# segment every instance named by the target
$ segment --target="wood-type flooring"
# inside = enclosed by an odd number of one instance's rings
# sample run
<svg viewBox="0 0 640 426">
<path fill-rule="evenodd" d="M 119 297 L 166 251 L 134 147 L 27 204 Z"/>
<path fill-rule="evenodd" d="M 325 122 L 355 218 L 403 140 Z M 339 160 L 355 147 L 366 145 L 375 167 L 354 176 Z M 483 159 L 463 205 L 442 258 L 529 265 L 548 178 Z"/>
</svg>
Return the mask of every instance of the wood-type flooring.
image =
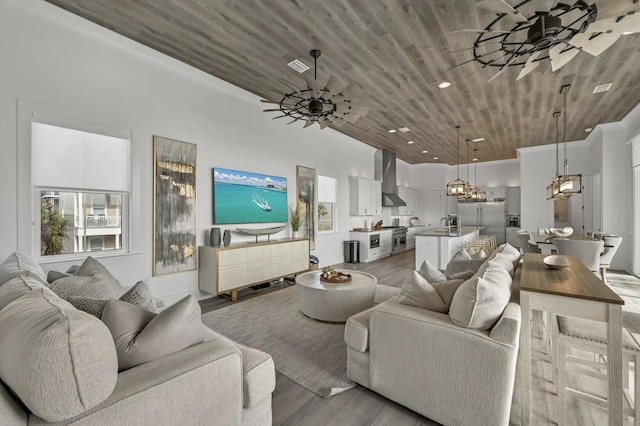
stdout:
<svg viewBox="0 0 640 426">
<path fill-rule="evenodd" d="M 361 386 L 356 387 L 329 398 L 321 398 L 281 374 L 276 373 L 276 388 L 273 394 L 273 426 L 286 425 L 322 426 L 327 425 L 436 425 L 438 424 Z M 533 402 L 532 425 L 557 425 L 557 401 L 550 360 L 542 349 L 541 340 L 542 333 L 540 316 L 534 316 L 532 327 L 532 387 Z M 350 269 L 368 272 L 377 277 L 380 284 L 399 287 L 414 269 L 414 250 L 409 251 L 369 263 L 332 265 L 338 269 Z M 619 271 L 608 271 L 608 284 L 625 300 L 623 325 L 640 339 L 640 279 Z M 567 411 L 567 424 L 573 426 L 597 426 L 607 424 L 606 412 L 602 409 L 579 401 L 569 400 Z M 267 288 L 240 290 L 237 302 L 231 302 L 219 297 L 204 300 L 200 302 L 203 313 L 255 297 L 293 285 L 293 281 L 283 280 Z M 568 377 L 568 383 L 577 388 L 603 394 L 606 389 L 605 384 L 589 377 L 575 375 Z M 520 425 L 519 404 L 519 394 L 516 389 L 512 406 L 510 425 Z M 633 424 L 633 418 L 627 418 L 624 425 Z"/>
</svg>

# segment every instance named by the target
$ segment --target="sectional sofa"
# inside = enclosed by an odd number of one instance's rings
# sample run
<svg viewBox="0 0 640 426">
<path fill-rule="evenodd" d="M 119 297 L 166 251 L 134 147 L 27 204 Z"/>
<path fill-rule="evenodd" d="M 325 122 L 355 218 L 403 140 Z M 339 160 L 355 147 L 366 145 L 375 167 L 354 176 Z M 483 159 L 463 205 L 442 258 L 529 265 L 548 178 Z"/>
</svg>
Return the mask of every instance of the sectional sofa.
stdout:
<svg viewBox="0 0 640 426">
<path fill-rule="evenodd" d="M 152 312 L 123 301 L 129 291 L 108 300 L 81 298 L 96 290 L 92 286 L 100 285 L 99 292 L 119 291 L 103 272 L 84 277 L 60 275 L 69 285 L 50 283 L 41 267 L 25 254 L 13 253 L 0 266 L 0 425 L 212 425 L 271 425 L 271 395 L 275 385 L 275 369 L 270 355 L 234 343 L 201 325 L 199 304 L 189 296 L 159 313 Z M 101 310 L 101 318 L 76 308 L 52 289 L 76 303 Z M 76 296 L 69 295 L 70 290 L 76 291 Z"/>
<path fill-rule="evenodd" d="M 518 291 L 520 252 L 505 243 L 481 264 L 471 278 L 446 281 L 431 285 L 416 272 L 403 286 L 400 295 L 348 319 L 345 329 L 345 341 L 348 347 L 347 375 L 350 379 L 443 425 L 508 425 L 515 377 L 521 321 Z"/>
</svg>

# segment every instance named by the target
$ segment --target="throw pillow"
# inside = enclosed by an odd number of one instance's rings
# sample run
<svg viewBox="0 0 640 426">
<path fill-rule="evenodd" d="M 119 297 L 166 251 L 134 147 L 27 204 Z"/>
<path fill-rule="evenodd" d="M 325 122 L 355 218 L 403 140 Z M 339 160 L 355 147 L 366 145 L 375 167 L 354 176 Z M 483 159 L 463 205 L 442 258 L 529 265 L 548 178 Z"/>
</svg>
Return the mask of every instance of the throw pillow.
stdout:
<svg viewBox="0 0 640 426">
<path fill-rule="evenodd" d="M 440 296 L 444 302 L 448 310 L 451 304 L 454 294 L 464 281 L 460 279 L 453 279 L 451 280 L 432 284 L 433 286 Z"/>
<path fill-rule="evenodd" d="M 464 281 L 469 279 L 473 276 L 475 272 L 472 270 L 468 270 L 448 275 L 446 278 L 449 280 L 460 280 Z"/>
<path fill-rule="evenodd" d="M 447 277 L 434 266 L 430 264 L 428 260 L 424 260 L 420 267 L 419 274 L 430 283 L 442 282 L 447 280 Z"/>
<path fill-rule="evenodd" d="M 454 262 L 464 260 L 472 260 L 472 258 L 466 250 L 465 248 L 461 248 L 450 260 L 450 262 Z"/>
<path fill-rule="evenodd" d="M 46 275 L 38 263 L 34 259 L 27 255 L 19 252 L 14 252 L 7 257 L 0 266 L 0 286 L 18 276 L 24 275 L 28 275 L 38 280 L 43 284 L 47 285 Z"/>
<path fill-rule="evenodd" d="M 454 295 L 449 311 L 449 315 L 452 321 L 462 327 L 480 330 L 488 330 L 497 322 L 508 303 L 511 295 L 509 287 L 504 285 L 498 285 L 483 278 L 477 276 L 464 282 L 457 290 Z"/>
<path fill-rule="evenodd" d="M 400 293 L 395 297 L 395 302 L 436 312 L 447 313 L 447 307 L 437 291 L 420 273 L 413 271 L 412 276 L 406 279 L 402 286 Z"/>
<path fill-rule="evenodd" d="M 513 263 L 507 256 L 502 253 L 498 253 L 493 259 L 488 261 L 488 265 L 494 264 L 498 265 L 502 267 L 509 273 L 512 278 L 515 272 Z"/>
<path fill-rule="evenodd" d="M 513 280 L 511 276 L 504 267 L 499 264 L 494 262 L 495 259 L 487 262 L 487 267 L 483 273 L 482 277 L 489 282 L 493 283 L 497 285 L 501 285 L 505 287 L 510 290 Z"/>
<path fill-rule="evenodd" d="M 505 243 L 504 247 L 501 253 L 509 258 L 512 262 L 514 266 L 514 274 L 520 262 L 521 256 L 521 255 L 520 251 L 508 243 Z"/>
<path fill-rule="evenodd" d="M 485 249 L 481 249 L 477 251 L 476 250 L 475 254 L 471 255 L 471 258 L 480 260 L 482 259 L 486 259 L 488 256 L 484 250 Z"/>
<path fill-rule="evenodd" d="M 49 288 L 59 296 L 65 300 L 72 296 L 96 299 L 110 299 L 119 297 L 120 293 L 114 291 L 112 286 L 101 276 L 71 276 L 60 278 L 49 285 Z"/>
<path fill-rule="evenodd" d="M 157 314 L 145 310 L 139 307 L 117 300 L 110 300 L 107 304 L 102 315 L 102 320 L 110 330 L 114 340 L 118 357 L 119 372 L 135 366 L 176 352 L 204 341 L 204 335 L 200 307 L 193 297 L 189 295 Z"/>
<path fill-rule="evenodd" d="M 73 275 L 68 273 L 52 270 L 50 270 L 47 274 L 47 282 L 50 283 L 54 282 L 58 279 L 66 277 Z"/>
<path fill-rule="evenodd" d="M 111 274 L 107 268 L 98 261 L 90 256 L 88 256 L 86 260 L 80 266 L 73 275 L 76 276 L 83 276 L 100 277 L 104 285 L 110 287 L 116 296 L 116 298 L 121 296 L 125 291 L 116 278 Z"/>
<path fill-rule="evenodd" d="M 0 378 L 20 399 L 30 411 L 48 422 L 61 422 L 78 415 L 101 403 L 111 395 L 117 382 L 117 357 L 112 338 L 106 326 L 99 320 L 74 308 L 70 304 L 43 288 L 29 293 L 12 302 L 0 311 L 0 342 L 11 342 L 0 346 Z"/>
<path fill-rule="evenodd" d="M 153 295 L 145 282 L 140 281 L 119 298 L 119 300 L 137 306 L 154 313 L 158 313 Z M 68 301 L 76 308 L 100 318 L 109 300 L 103 300 L 74 296 L 69 296 Z"/>
</svg>

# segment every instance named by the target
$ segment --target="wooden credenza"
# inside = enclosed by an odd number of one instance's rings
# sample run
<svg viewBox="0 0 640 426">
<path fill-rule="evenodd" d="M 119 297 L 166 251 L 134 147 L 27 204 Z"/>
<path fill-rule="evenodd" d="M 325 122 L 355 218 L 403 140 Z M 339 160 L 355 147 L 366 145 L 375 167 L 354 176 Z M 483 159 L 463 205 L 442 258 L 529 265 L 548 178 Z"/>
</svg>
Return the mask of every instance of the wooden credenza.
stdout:
<svg viewBox="0 0 640 426">
<path fill-rule="evenodd" d="M 237 290 L 309 270 L 309 239 L 296 239 L 257 243 L 231 245 L 227 247 L 198 246 L 198 258 L 199 264 L 198 273 L 199 289 L 205 292 L 228 297 L 235 302 L 237 298 Z"/>
</svg>

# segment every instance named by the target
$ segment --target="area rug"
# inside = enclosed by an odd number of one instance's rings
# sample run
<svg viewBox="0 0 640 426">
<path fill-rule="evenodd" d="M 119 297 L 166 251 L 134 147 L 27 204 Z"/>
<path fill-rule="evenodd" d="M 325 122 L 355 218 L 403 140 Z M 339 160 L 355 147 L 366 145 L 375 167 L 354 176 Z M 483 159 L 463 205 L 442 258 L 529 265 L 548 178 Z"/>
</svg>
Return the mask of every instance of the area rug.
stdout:
<svg viewBox="0 0 640 426">
<path fill-rule="evenodd" d="M 346 371 L 347 350 L 344 341 L 344 325 L 317 322 L 305 316 L 299 311 L 296 287 L 292 286 L 228 306 L 202 315 L 202 321 L 209 328 L 239 343 L 271 354 L 277 371 L 314 393 L 325 398 L 354 387 L 354 383 L 347 378 Z M 400 289 L 382 285 L 377 285 L 375 303 L 380 303 L 397 293 Z"/>
</svg>

